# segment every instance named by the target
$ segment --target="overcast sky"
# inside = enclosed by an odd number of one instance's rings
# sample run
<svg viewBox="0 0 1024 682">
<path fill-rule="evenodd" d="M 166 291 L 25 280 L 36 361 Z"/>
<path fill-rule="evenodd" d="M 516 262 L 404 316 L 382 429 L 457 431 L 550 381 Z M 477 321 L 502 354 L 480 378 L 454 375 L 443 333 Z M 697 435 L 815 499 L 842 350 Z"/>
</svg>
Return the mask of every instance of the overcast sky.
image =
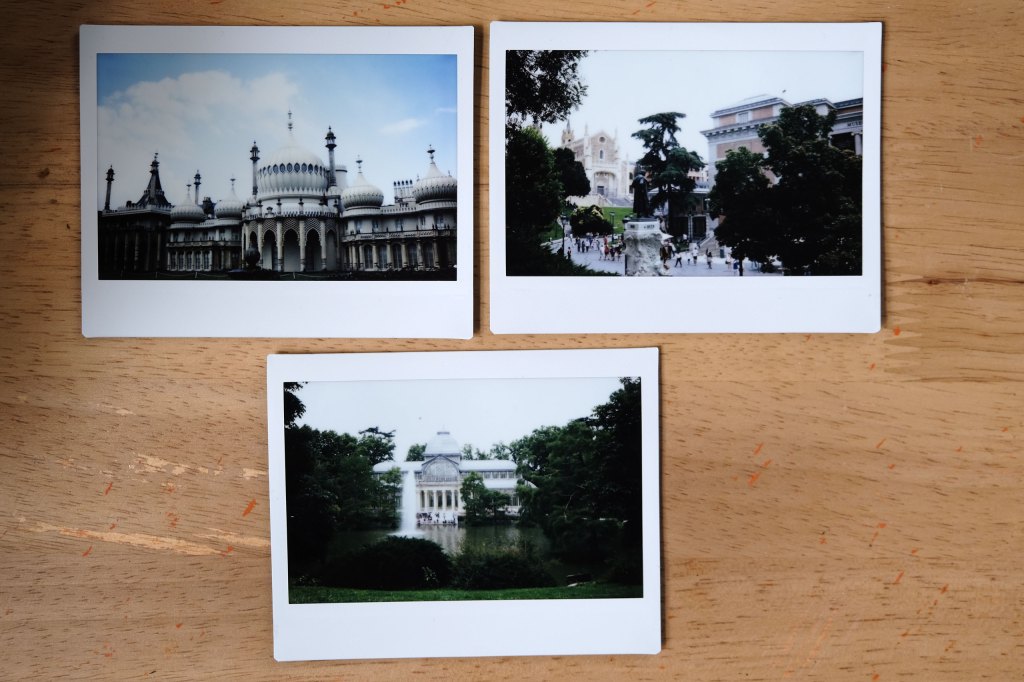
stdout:
<svg viewBox="0 0 1024 682">
<path fill-rule="evenodd" d="M 451 55 L 151 54 L 99 54 L 97 66 L 98 146 L 98 201 L 103 206 L 106 170 L 112 163 L 116 173 L 111 200 L 112 208 L 137 200 L 145 189 L 154 152 L 159 152 L 161 182 L 169 200 L 176 204 L 182 201 L 197 169 L 202 177 L 201 194 L 216 201 L 229 195 L 231 176 L 236 177 L 236 195 L 243 200 L 251 194 L 250 149 L 255 139 L 263 160 L 288 141 L 287 110 L 293 111 L 295 142 L 329 162 L 324 137 L 330 125 L 337 137 L 336 164 L 348 166 L 350 185 L 356 176 L 356 156 L 361 154 L 365 177 L 384 192 L 386 204 L 392 201 L 392 182 L 424 175 L 429 166 L 428 145 L 435 145 L 438 168 L 456 175 L 456 57 Z"/>
<path fill-rule="evenodd" d="M 499 441 L 507 443 L 527 435 L 540 426 L 561 426 L 572 419 L 589 415 L 594 407 L 607 401 L 610 395 L 621 386 L 618 378 L 592 378 L 522 379 L 489 379 L 426 381 L 309 382 L 297 392 L 307 409 L 299 423 L 319 429 L 353 434 L 372 426 L 395 432 L 395 459 L 402 461 L 412 444 L 428 442 L 439 430 L 448 430 L 461 446 L 468 443 L 485 452 Z"/>
<path fill-rule="evenodd" d="M 780 97 L 793 104 L 810 99 L 825 98 L 835 101 L 863 97 L 863 54 L 859 52 L 807 52 L 773 51 L 769 52 L 635 51 L 591 51 L 580 61 L 580 75 L 589 89 L 580 107 L 569 116 L 576 137 L 582 136 L 585 123 L 592 134 L 602 129 L 618 138 L 620 152 L 634 162 L 644 154 L 642 145 L 629 135 L 641 128 L 638 119 L 656 113 L 674 111 L 686 114 L 686 118 L 679 121 L 681 131 L 677 136 L 679 143 L 707 160 L 709 146 L 700 131 L 712 128 L 711 112 L 760 94 Z M 558 146 L 564 123 L 544 125 L 543 131 L 551 144 Z"/>
</svg>

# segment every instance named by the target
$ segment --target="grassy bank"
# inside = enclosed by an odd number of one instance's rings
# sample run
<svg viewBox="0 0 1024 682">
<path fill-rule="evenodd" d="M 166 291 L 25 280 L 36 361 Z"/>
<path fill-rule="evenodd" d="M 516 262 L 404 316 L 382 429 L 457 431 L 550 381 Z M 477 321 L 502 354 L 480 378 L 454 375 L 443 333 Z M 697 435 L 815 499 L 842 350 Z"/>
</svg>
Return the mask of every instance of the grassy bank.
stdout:
<svg viewBox="0 0 1024 682">
<path fill-rule="evenodd" d="M 643 587 L 639 585 L 626 585 L 607 583 L 588 583 L 574 587 L 556 587 L 489 590 L 469 590 L 447 589 L 393 591 L 322 587 L 289 587 L 289 603 L 389 602 L 418 601 L 499 600 L 542 599 L 583 599 L 642 598 Z"/>
</svg>

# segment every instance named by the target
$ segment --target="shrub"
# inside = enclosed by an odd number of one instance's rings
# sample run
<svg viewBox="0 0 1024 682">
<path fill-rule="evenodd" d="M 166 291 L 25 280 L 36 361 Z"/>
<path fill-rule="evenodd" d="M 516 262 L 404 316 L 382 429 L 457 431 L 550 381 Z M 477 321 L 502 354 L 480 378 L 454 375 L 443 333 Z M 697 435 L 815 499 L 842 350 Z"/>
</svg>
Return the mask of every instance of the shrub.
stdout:
<svg viewBox="0 0 1024 682">
<path fill-rule="evenodd" d="M 531 544 L 521 540 L 517 545 L 510 547 L 501 547 L 490 545 L 481 545 L 465 548 L 455 557 L 453 586 L 464 589 L 500 589 L 555 586 L 557 582 L 544 567 L 542 562 Z"/>
<path fill-rule="evenodd" d="M 322 583 L 329 586 L 371 589 L 399 590 L 406 589 L 429 589 L 446 586 L 450 581 L 452 573 L 452 562 L 438 544 L 424 539 L 392 536 L 330 561 L 324 571 Z"/>
<path fill-rule="evenodd" d="M 627 553 L 612 560 L 604 577 L 605 581 L 627 585 L 638 585 L 643 583 L 643 569 L 642 554 L 639 548 Z"/>
</svg>

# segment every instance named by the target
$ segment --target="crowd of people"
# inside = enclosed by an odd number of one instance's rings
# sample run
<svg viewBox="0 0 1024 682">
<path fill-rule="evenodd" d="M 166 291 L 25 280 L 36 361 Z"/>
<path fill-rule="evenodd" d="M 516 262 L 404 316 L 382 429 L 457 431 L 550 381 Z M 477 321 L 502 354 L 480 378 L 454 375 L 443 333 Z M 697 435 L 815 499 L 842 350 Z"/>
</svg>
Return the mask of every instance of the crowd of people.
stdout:
<svg viewBox="0 0 1024 682">
<path fill-rule="evenodd" d="M 600 237 L 588 234 L 582 237 L 573 237 L 573 241 L 578 253 L 587 253 L 596 248 L 599 253 L 599 260 L 620 260 L 624 249 L 624 244 L 621 237 L 607 236 Z M 566 258 L 571 258 L 571 253 L 572 246 L 567 248 Z"/>
</svg>

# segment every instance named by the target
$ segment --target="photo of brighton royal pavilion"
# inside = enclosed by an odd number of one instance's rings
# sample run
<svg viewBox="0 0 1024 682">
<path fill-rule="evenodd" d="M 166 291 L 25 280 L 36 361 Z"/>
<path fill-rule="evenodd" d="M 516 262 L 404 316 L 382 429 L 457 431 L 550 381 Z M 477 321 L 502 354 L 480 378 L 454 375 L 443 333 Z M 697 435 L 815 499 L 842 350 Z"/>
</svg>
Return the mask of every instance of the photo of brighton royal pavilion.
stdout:
<svg viewBox="0 0 1024 682">
<path fill-rule="evenodd" d="M 506 275 L 622 275 L 694 277 L 860 276 L 862 269 L 863 53 L 857 52 L 785 51 L 550 51 L 510 50 L 506 52 L 505 157 Z"/>
<path fill-rule="evenodd" d="M 99 54 L 97 64 L 98 267 L 100 279 L 304 280 L 327 279 L 384 280 L 454 280 L 456 276 L 457 189 L 456 148 L 456 60 L 455 55 L 297 54 Z"/>
<path fill-rule="evenodd" d="M 635 598 L 643 597 L 643 528 L 641 397 L 639 377 L 352 381 L 314 381 L 284 384 L 284 455 L 289 599 L 290 603 Z"/>
</svg>

